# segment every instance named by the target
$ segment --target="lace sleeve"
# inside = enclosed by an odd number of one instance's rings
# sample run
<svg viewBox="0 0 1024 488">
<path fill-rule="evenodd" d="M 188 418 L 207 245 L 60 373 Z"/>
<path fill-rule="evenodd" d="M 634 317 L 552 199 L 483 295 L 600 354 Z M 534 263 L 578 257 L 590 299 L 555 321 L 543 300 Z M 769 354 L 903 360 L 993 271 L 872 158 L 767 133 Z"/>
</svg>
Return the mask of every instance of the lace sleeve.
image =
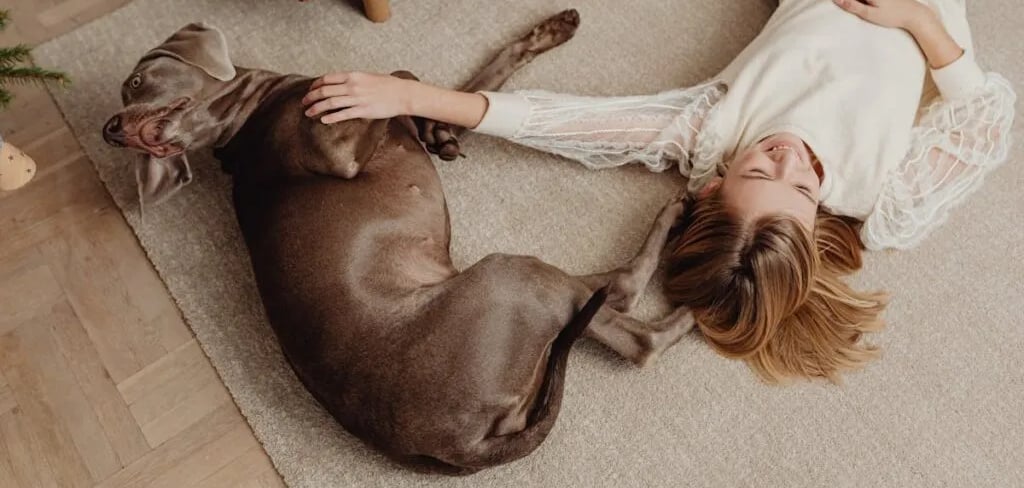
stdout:
<svg viewBox="0 0 1024 488">
<path fill-rule="evenodd" d="M 704 119 L 724 93 L 724 87 L 712 83 L 695 87 L 668 91 L 653 95 L 621 97 L 590 97 L 559 94 L 542 91 L 521 91 L 510 94 L 484 93 L 490 102 L 487 114 L 476 131 L 507 138 L 513 142 L 575 160 L 592 169 L 610 168 L 630 163 L 641 163 L 653 171 L 661 171 L 676 163 L 688 161 Z M 688 176 L 686 166 L 679 168 Z"/>
<path fill-rule="evenodd" d="M 898 248 L 903 249 L 915 246 L 929 233 L 945 221 L 950 210 L 978 188 L 986 175 L 1007 160 L 1010 144 L 1010 130 L 1013 122 L 1015 95 L 1007 79 L 990 72 L 974 95 L 957 99 L 939 99 L 925 109 L 919 123 L 913 130 L 911 147 L 906 158 L 887 181 L 873 212 L 869 215 L 862 229 L 861 238 L 868 249 Z"/>
</svg>

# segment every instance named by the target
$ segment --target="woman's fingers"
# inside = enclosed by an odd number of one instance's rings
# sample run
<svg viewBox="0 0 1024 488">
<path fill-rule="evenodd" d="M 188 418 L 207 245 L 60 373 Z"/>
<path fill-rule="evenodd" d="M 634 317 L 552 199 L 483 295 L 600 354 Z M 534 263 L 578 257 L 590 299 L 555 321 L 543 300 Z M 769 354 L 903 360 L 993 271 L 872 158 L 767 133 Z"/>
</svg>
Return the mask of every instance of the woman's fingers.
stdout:
<svg viewBox="0 0 1024 488">
<path fill-rule="evenodd" d="M 365 117 L 361 107 L 352 107 L 347 109 L 331 113 L 321 117 L 320 121 L 325 124 L 330 124 Z"/>
<path fill-rule="evenodd" d="M 858 16 L 858 17 L 865 18 L 869 13 L 870 6 L 857 0 L 832 0 L 835 4 L 844 10 Z"/>
<path fill-rule="evenodd" d="M 358 100 L 354 97 L 350 96 L 335 96 L 321 100 L 311 106 L 306 110 L 305 115 L 309 117 L 313 117 L 326 112 L 348 107 L 352 107 L 358 104 Z"/>
<path fill-rule="evenodd" d="M 347 72 L 338 72 L 336 73 L 329 73 L 315 80 L 311 87 L 311 90 L 325 85 L 346 83 L 350 78 L 351 74 Z"/>
<path fill-rule="evenodd" d="M 333 97 L 335 97 L 351 95 L 351 87 L 346 84 L 329 84 L 312 89 L 305 95 L 302 101 L 303 105 L 309 105 Z"/>
<path fill-rule="evenodd" d="M 306 117 L 320 117 L 324 123 L 334 123 L 355 118 L 378 119 L 393 117 L 401 114 L 408 110 L 409 82 L 390 76 L 370 73 L 353 72 L 328 74 L 313 82 L 301 101 Z"/>
</svg>

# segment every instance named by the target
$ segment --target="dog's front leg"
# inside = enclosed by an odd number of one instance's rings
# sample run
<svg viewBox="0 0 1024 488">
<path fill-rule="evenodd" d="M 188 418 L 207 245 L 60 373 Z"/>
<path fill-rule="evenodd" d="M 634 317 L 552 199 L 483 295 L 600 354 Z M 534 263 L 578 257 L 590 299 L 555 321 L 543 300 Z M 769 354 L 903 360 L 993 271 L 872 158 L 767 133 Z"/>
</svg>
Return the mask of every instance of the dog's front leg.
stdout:
<svg viewBox="0 0 1024 488">
<path fill-rule="evenodd" d="M 621 312 L 628 313 L 636 306 L 644 290 L 657 269 L 661 253 L 667 242 L 671 229 L 685 210 L 685 196 L 679 195 L 672 199 L 660 212 L 653 223 L 646 239 L 636 256 L 626 265 L 613 271 L 579 277 L 589 288 L 596 289 L 610 284 L 608 305 Z"/>
<path fill-rule="evenodd" d="M 679 308 L 661 320 L 651 323 L 643 322 L 605 306 L 591 322 L 584 335 L 600 342 L 628 360 L 641 367 L 648 365 L 692 329 L 694 321 L 687 308 Z"/>
</svg>

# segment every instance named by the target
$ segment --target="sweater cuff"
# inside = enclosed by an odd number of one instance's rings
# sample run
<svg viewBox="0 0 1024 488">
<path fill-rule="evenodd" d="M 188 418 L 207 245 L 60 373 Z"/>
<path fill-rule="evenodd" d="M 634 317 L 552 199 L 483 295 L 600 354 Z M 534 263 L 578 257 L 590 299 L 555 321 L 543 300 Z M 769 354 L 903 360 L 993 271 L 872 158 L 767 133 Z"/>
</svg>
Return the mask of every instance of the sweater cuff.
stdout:
<svg viewBox="0 0 1024 488">
<path fill-rule="evenodd" d="M 511 138 L 516 135 L 530 113 L 530 104 L 524 95 L 513 93 L 489 92 L 478 92 L 488 100 L 488 107 L 480 123 L 472 131 L 504 138 Z"/>
<path fill-rule="evenodd" d="M 932 77 L 943 98 L 953 100 L 966 98 L 976 93 L 979 88 L 985 85 L 986 81 L 985 74 L 975 60 L 973 54 L 969 51 L 965 50 L 964 54 L 954 62 L 942 68 L 931 70 Z"/>
</svg>

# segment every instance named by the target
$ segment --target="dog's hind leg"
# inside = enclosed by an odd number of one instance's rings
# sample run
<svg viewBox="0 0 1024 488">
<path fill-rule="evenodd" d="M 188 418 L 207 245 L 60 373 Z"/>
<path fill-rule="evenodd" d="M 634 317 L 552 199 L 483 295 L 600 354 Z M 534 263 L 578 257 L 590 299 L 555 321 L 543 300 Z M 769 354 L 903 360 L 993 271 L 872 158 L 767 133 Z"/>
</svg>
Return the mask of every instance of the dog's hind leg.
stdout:
<svg viewBox="0 0 1024 488">
<path fill-rule="evenodd" d="M 514 72 L 526 65 L 538 55 L 564 43 L 573 37 L 579 25 L 580 19 L 577 10 L 571 9 L 561 12 L 547 19 L 536 26 L 527 34 L 504 48 L 473 78 L 459 89 L 465 92 L 490 91 L 496 90 L 502 86 Z M 458 137 L 464 132 L 465 128 L 425 119 L 417 119 L 421 139 L 429 150 L 444 160 L 454 160 L 460 153 L 458 145 Z"/>
<path fill-rule="evenodd" d="M 580 17 L 576 10 L 570 9 L 561 12 L 547 19 L 536 26 L 527 34 L 504 48 L 472 79 L 461 87 L 462 91 L 470 92 L 499 89 L 513 73 L 527 64 L 539 55 L 566 42 L 573 37 L 580 23 Z"/>
</svg>

